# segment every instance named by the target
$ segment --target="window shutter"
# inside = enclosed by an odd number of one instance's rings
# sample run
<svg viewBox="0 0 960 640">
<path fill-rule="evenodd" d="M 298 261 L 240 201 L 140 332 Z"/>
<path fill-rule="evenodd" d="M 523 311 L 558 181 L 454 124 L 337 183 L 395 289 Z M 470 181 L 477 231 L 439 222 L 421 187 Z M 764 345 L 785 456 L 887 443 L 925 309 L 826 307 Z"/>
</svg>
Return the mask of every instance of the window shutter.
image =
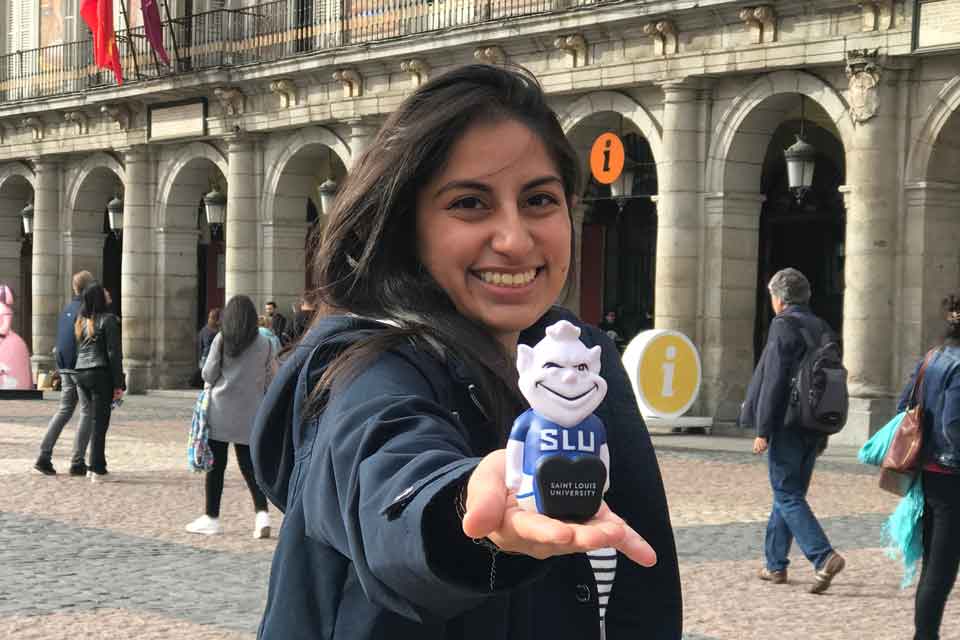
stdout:
<svg viewBox="0 0 960 640">
<path fill-rule="evenodd" d="M 18 49 L 26 51 L 37 47 L 39 38 L 39 0 L 19 0 L 18 40 Z"/>
</svg>

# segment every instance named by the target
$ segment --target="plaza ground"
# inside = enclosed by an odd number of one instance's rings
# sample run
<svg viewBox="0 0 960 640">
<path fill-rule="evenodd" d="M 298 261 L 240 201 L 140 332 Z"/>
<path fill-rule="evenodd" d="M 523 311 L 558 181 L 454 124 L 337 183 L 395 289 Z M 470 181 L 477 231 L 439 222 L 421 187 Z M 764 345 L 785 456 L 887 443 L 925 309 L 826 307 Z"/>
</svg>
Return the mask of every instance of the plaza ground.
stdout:
<svg viewBox="0 0 960 640">
<path fill-rule="evenodd" d="M 100 485 L 66 475 L 75 422 L 66 429 L 53 457 L 60 474 L 53 479 L 29 473 L 47 421 L 57 407 L 56 393 L 36 402 L 0 401 L 0 620 L 0 637 L 20 639 L 137 639 L 253 640 L 263 607 L 274 540 L 252 540 L 253 508 L 236 464 L 228 466 L 222 513 L 226 535 L 208 538 L 185 533 L 182 526 L 201 513 L 203 505 L 202 478 L 185 470 L 185 443 L 193 395 L 167 392 L 128 398 L 115 415 L 106 447 L 111 470 L 119 481 Z M 885 556 L 879 541 L 881 524 L 897 502 L 877 489 L 874 471 L 856 464 L 853 449 L 830 447 L 818 465 L 809 499 L 835 546 L 847 557 L 847 568 L 824 596 L 807 594 L 813 571 L 798 554 L 791 565 L 789 585 L 773 586 L 756 580 L 770 495 L 763 458 L 752 456 L 748 438 L 661 434 L 654 436 L 674 523 L 683 582 L 686 640 L 808 639 L 898 640 L 912 636 L 913 588 L 900 590 L 901 566 Z M 955 595 L 948 605 L 942 638 L 960 638 L 960 606 Z M 274 511 L 274 530 L 279 528 L 280 516 Z"/>
</svg>

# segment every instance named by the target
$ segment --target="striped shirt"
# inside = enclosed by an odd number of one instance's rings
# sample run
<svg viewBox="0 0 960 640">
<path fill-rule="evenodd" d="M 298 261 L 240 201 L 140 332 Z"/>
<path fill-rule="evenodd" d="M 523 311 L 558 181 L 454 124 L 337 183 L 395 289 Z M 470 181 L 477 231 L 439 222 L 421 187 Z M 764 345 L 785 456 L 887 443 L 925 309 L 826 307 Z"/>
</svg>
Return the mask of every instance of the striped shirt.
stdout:
<svg viewBox="0 0 960 640">
<path fill-rule="evenodd" d="M 603 548 L 587 552 L 594 575 L 597 587 L 598 601 L 601 629 L 601 637 L 604 637 L 605 623 L 605 614 L 615 576 L 617 561 L 617 551 L 612 548 Z"/>
</svg>

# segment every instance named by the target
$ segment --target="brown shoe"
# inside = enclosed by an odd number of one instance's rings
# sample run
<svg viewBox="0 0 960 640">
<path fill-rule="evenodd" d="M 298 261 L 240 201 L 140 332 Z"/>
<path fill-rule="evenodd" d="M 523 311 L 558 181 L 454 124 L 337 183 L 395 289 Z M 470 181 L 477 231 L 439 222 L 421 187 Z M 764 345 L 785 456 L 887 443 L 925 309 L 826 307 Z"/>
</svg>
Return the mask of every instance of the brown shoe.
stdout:
<svg viewBox="0 0 960 640">
<path fill-rule="evenodd" d="M 829 587 L 834 577 L 844 569 L 845 565 L 845 559 L 838 553 L 832 552 L 820 569 L 816 571 L 814 584 L 810 588 L 810 593 L 816 594 L 820 594 L 826 591 Z"/>
<path fill-rule="evenodd" d="M 770 582 L 774 584 L 783 584 L 787 583 L 787 570 L 770 571 L 767 567 L 762 567 L 757 575 L 761 580 Z"/>
</svg>

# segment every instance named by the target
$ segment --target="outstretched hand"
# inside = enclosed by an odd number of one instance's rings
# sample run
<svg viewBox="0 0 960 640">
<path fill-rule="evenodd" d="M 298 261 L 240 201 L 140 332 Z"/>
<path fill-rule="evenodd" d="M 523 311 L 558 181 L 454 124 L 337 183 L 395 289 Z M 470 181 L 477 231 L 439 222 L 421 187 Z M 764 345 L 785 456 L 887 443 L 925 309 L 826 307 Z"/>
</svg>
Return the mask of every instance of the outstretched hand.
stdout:
<svg viewBox="0 0 960 640">
<path fill-rule="evenodd" d="M 640 565 L 650 567 L 656 563 L 656 553 L 649 544 L 604 503 L 593 519 L 581 524 L 569 523 L 550 518 L 539 513 L 522 510 L 505 485 L 505 451 L 501 449 L 488 454 L 474 470 L 467 485 L 466 508 L 462 526 L 465 534 L 472 538 L 487 538 L 504 551 L 523 554 L 540 559 L 608 547 L 615 548 Z"/>
</svg>

